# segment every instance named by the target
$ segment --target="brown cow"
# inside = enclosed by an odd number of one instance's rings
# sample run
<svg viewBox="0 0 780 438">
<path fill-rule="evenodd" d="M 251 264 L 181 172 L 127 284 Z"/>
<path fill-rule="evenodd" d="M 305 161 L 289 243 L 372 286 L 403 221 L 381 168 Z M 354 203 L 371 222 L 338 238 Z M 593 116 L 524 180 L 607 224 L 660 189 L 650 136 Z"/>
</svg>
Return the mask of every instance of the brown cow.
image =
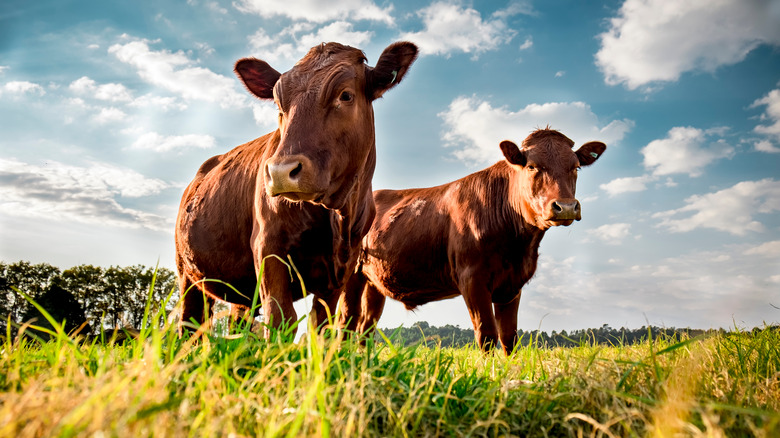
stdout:
<svg viewBox="0 0 780 438">
<path fill-rule="evenodd" d="M 352 319 L 347 327 L 362 332 L 371 328 L 381 316 L 386 296 L 401 301 L 409 310 L 429 302 L 463 295 L 480 345 L 485 350 L 493 348 L 499 338 L 507 355 L 512 351 L 517 340 L 517 311 L 522 288 L 535 273 L 539 245 L 547 229 L 560 225 L 566 226 L 581 218 L 580 203 L 574 198 L 578 167 L 591 165 L 606 150 L 606 144 L 591 141 L 573 152 L 574 142 L 556 130 L 544 129 L 534 132 L 524 140 L 522 150 L 509 140 L 499 144 L 505 159 L 488 168 L 456 181 L 436 187 L 404 190 L 380 190 L 374 193 L 377 210 L 376 220 L 365 238 L 359 273 L 351 278 L 346 289 L 344 319 Z"/>
<path fill-rule="evenodd" d="M 314 47 L 288 72 L 281 74 L 259 59 L 243 59 L 236 62 L 235 71 L 250 92 L 261 99 L 273 99 L 279 109 L 277 130 L 208 160 L 202 165 L 183 195 L 176 224 L 176 259 L 181 293 L 188 291 L 183 299 L 182 321 L 204 322 L 215 298 L 234 304 L 234 315 L 241 315 L 251 303 L 262 265 L 264 269 L 259 290 L 265 321 L 274 327 L 297 318 L 292 302 L 304 296 L 300 282 L 291 283 L 293 277 L 285 264 L 270 256 L 274 255 L 286 260 L 289 256 L 303 279 L 306 291 L 315 295 L 313 317 L 321 323 L 326 315 L 321 299 L 332 308 L 349 274 L 354 271 L 363 236 L 367 233 L 375 214 L 371 185 L 375 164 L 375 135 L 372 102 L 400 82 L 417 55 L 417 46 L 407 42 L 397 42 L 386 48 L 374 68 L 367 66 L 365 55 L 360 50 L 336 43 L 329 43 Z M 235 290 L 223 284 L 205 279 L 217 279 L 234 286 Z"/>
</svg>

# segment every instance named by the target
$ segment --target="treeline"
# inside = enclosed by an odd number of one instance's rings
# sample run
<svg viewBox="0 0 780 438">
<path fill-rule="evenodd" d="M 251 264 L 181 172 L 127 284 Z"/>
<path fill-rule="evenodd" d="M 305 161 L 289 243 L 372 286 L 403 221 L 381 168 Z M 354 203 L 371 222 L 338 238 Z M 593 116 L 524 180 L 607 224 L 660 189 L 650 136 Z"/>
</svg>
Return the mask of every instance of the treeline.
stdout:
<svg viewBox="0 0 780 438">
<path fill-rule="evenodd" d="M 538 330 L 530 331 L 518 330 L 520 342 L 523 346 L 533 345 L 544 348 L 559 347 L 574 347 L 584 345 L 603 345 L 608 346 L 636 344 L 651 339 L 676 337 L 677 339 L 690 338 L 704 334 L 717 332 L 712 330 L 648 327 L 643 327 L 636 329 L 615 329 L 604 323 L 601 328 L 558 332 L 553 330 L 551 334 Z M 431 326 L 426 322 L 419 322 L 410 327 L 399 327 L 395 329 L 384 329 L 383 332 L 388 336 L 393 336 L 394 341 L 402 341 L 406 346 L 425 342 L 430 346 L 440 343 L 442 347 L 451 347 L 458 348 L 474 343 L 474 331 L 451 325 L 440 327 Z"/>
<path fill-rule="evenodd" d="M 174 272 L 164 268 L 157 269 L 140 265 L 125 267 L 114 266 L 107 268 L 89 265 L 81 265 L 63 270 L 48 264 L 37 264 L 22 261 L 14 263 L 0 262 L 0 336 L 4 335 L 9 322 L 16 328 L 36 317 L 36 325 L 51 327 L 40 313 L 21 295 L 11 288 L 14 287 L 34 300 L 59 321 L 66 321 L 66 332 L 82 327 L 80 333 L 96 335 L 102 330 L 128 327 L 139 328 L 143 325 L 144 312 L 153 279 L 154 283 L 150 304 L 150 314 L 155 314 L 164 303 L 168 312 L 172 311 L 179 298 Z M 636 329 L 616 329 L 604 324 L 601 328 L 547 333 L 539 330 L 529 331 L 517 330 L 522 346 L 535 345 L 541 347 L 571 347 L 583 345 L 631 345 L 650 338 L 669 337 L 693 337 L 708 333 L 704 330 L 651 327 L 643 327 Z M 423 342 L 433 345 L 440 343 L 442 347 L 462 347 L 474 343 L 474 331 L 447 324 L 441 327 L 430 326 L 427 322 L 418 322 L 412 326 L 382 330 L 387 336 L 393 335 L 393 341 L 411 345 Z"/>
<path fill-rule="evenodd" d="M 163 268 L 156 269 L 140 265 L 125 267 L 114 266 L 106 268 L 89 265 L 80 265 L 64 270 L 45 263 L 37 264 L 22 261 L 13 263 L 0 263 L 0 334 L 5 334 L 10 320 L 12 327 L 17 327 L 35 317 L 35 325 L 51 327 L 34 306 L 12 288 L 13 287 L 32 298 L 57 320 L 66 322 L 65 330 L 69 332 L 82 326 L 81 334 L 99 334 L 102 329 L 111 329 L 131 326 L 137 328 L 142 326 L 145 308 L 153 278 L 154 284 L 151 300 L 151 313 L 156 312 L 164 302 L 167 296 L 173 291 L 173 295 L 167 304 L 167 310 L 171 310 L 178 300 L 178 291 L 174 291 L 175 275 L 171 270 Z"/>
</svg>

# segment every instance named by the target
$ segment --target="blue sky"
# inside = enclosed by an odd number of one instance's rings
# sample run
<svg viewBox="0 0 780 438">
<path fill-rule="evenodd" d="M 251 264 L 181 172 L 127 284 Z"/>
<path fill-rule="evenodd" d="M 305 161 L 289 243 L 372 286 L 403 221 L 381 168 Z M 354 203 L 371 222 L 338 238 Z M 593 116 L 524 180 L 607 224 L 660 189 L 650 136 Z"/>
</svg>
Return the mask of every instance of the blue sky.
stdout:
<svg viewBox="0 0 780 438">
<path fill-rule="evenodd" d="M 402 38 L 419 44 L 421 54 L 402 84 L 375 102 L 378 161 L 373 188 L 421 187 L 448 182 L 501 160 L 498 143 L 506 138 L 519 142 L 535 128 L 551 125 L 580 144 L 596 139 L 609 147 L 598 163 L 580 173 L 577 195 L 583 206 L 583 221 L 549 231 L 542 243 L 538 274 L 523 290 L 518 324 L 523 329 L 566 330 L 599 326 L 752 327 L 780 320 L 780 271 L 780 2 L 749 0 L 512 1 L 500 2 L 335 0 L 324 9 L 318 0 L 184 1 L 3 1 L 0 14 L 0 260 L 27 260 L 61 266 L 155 264 L 173 268 L 173 224 L 183 189 L 204 160 L 274 129 L 276 109 L 249 96 L 231 71 L 240 57 L 255 56 L 286 72 L 312 45 L 334 40 L 363 49 L 372 65 L 384 47 Z M 391 327 L 420 320 L 471 327 L 464 303 L 461 298 L 425 305 L 413 314 L 390 302 L 379 326 Z"/>
</svg>

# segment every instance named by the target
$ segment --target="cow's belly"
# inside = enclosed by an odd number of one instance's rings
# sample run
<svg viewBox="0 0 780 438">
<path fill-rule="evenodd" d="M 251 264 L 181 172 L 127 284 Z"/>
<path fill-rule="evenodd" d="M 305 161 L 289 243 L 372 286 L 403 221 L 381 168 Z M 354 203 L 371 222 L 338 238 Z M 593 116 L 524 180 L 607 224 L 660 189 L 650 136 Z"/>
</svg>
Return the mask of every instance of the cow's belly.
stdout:
<svg viewBox="0 0 780 438">
<path fill-rule="evenodd" d="M 413 260 L 406 259 L 399 267 L 385 261 L 369 257 L 363 265 L 363 275 L 385 296 L 400 302 L 410 309 L 426 303 L 450 298 L 458 296 L 460 292 L 452 281 L 450 276 L 425 267 L 409 268 L 415 264 Z"/>
</svg>

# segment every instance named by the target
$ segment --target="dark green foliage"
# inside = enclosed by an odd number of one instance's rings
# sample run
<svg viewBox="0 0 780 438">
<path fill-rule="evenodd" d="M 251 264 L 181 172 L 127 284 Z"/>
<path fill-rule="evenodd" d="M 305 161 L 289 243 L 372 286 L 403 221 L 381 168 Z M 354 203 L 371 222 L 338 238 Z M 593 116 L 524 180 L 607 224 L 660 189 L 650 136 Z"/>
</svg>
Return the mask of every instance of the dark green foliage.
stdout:
<svg viewBox="0 0 780 438">
<path fill-rule="evenodd" d="M 67 321 L 66 330 L 79 327 L 86 319 L 89 326 L 81 334 L 99 334 L 101 330 L 122 327 L 141 328 L 152 278 L 156 275 L 152 292 L 150 313 L 156 313 L 169 293 L 174 289 L 175 273 L 165 268 L 154 269 L 138 265 L 127 267 L 114 266 L 107 268 L 89 265 L 81 265 L 64 270 L 47 264 L 31 264 L 25 261 L 7 264 L 0 261 L 0 333 L 5 333 L 8 321 L 18 326 L 34 317 L 38 317 L 36 323 L 47 326 L 32 305 L 12 288 L 23 292 L 42 305 L 56 318 L 61 317 Z M 168 303 L 168 311 L 179 300 L 176 293 Z"/>
<path fill-rule="evenodd" d="M 602 345 L 606 346 L 627 345 L 634 345 L 655 338 L 691 338 L 713 332 L 695 329 L 662 328 L 656 327 L 642 327 L 634 330 L 623 328 L 617 330 L 605 324 L 600 328 L 596 329 L 576 330 L 569 333 L 564 330 L 560 332 L 554 331 L 550 334 L 538 330 L 530 331 L 518 330 L 521 345 L 525 347 L 530 345 L 544 348 L 563 347 L 575 347 L 583 345 Z M 458 348 L 474 344 L 474 331 L 470 329 L 464 329 L 449 324 L 442 327 L 431 326 L 425 321 L 416 323 L 410 327 L 400 327 L 386 332 L 392 332 L 394 341 L 407 345 L 415 345 L 421 343 L 434 346 L 440 343 L 442 347 L 449 347 Z"/>
</svg>

